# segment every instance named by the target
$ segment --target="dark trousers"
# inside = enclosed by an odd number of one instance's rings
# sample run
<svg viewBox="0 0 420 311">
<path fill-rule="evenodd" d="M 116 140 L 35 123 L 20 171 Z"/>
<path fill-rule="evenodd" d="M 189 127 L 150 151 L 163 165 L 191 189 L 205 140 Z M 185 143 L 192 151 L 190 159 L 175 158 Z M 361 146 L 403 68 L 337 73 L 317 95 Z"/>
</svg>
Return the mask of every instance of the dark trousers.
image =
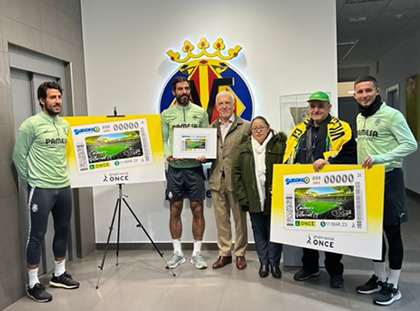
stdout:
<svg viewBox="0 0 420 311">
<path fill-rule="evenodd" d="M 262 265 L 270 264 L 272 266 L 279 266 L 280 262 L 281 255 L 282 249 L 282 244 L 270 242 L 270 227 L 271 215 L 264 215 L 264 213 L 250 213 L 251 223 L 252 221 L 252 227 L 256 248 L 260 263 Z"/>
<path fill-rule="evenodd" d="M 343 275 L 344 266 L 341 262 L 342 254 L 333 253 L 329 252 L 325 252 L 325 267 L 330 276 L 337 275 Z M 319 251 L 311 249 L 303 248 L 303 258 L 302 256 L 303 269 L 309 272 L 317 272 L 319 269 Z"/>
<path fill-rule="evenodd" d="M 390 269 L 396 270 L 400 270 L 402 266 L 404 251 L 401 233 L 400 225 L 384 225 L 384 234 L 383 238 L 382 255 L 382 260 L 374 260 L 374 262 L 385 262 L 385 257 L 387 249 L 387 245 L 385 241 L 385 235 L 388 242 L 389 249 L 388 252 L 389 265 Z"/>
<path fill-rule="evenodd" d="M 27 262 L 30 264 L 37 264 L 40 262 L 41 248 L 47 228 L 49 215 L 51 212 L 54 223 L 54 227 L 53 252 L 55 257 L 64 257 L 66 253 L 68 236 L 70 224 L 72 205 L 71 191 L 69 187 L 58 189 L 53 189 L 37 188 L 31 189 L 29 201 L 30 215 L 30 228 L 29 239 L 27 245 Z"/>
</svg>

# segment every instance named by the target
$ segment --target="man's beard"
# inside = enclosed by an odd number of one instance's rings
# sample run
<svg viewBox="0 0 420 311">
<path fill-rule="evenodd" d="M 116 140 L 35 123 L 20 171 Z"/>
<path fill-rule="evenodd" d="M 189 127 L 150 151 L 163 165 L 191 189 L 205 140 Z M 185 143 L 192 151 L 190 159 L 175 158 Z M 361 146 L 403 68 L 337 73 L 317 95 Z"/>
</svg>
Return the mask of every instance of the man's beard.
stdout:
<svg viewBox="0 0 420 311">
<path fill-rule="evenodd" d="M 60 111 L 58 112 L 57 112 L 52 109 L 54 108 L 47 105 L 45 105 L 45 110 L 51 117 L 55 117 L 56 116 L 61 112 L 61 108 L 60 107 Z"/>
<path fill-rule="evenodd" d="M 189 102 L 189 96 L 185 94 L 183 94 L 181 95 L 176 97 L 177 102 L 181 105 L 185 105 L 184 106 L 188 104 Z"/>
</svg>

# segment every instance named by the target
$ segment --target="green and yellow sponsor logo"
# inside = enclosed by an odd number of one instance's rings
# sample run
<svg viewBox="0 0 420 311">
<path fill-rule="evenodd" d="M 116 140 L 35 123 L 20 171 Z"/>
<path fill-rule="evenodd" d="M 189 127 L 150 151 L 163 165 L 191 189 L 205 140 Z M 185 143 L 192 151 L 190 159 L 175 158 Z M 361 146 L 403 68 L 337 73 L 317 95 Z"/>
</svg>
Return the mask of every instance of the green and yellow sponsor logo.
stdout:
<svg viewBox="0 0 420 311">
<path fill-rule="evenodd" d="M 311 220 L 296 220 L 295 222 L 295 226 L 308 227 L 316 227 L 316 222 Z"/>
<path fill-rule="evenodd" d="M 105 168 L 110 167 L 110 162 L 105 162 L 101 163 L 93 164 L 89 165 L 89 167 L 92 171 L 92 169 Z"/>
</svg>

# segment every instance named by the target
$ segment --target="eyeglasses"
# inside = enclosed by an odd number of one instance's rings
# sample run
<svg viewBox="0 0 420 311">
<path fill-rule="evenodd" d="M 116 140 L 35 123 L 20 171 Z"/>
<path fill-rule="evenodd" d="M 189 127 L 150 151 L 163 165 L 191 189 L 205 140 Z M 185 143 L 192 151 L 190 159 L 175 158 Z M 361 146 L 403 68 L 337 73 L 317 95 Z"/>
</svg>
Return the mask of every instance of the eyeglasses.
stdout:
<svg viewBox="0 0 420 311">
<path fill-rule="evenodd" d="M 266 126 L 255 126 L 257 127 L 253 127 L 250 129 L 254 132 L 262 131 L 266 129 L 268 127 Z"/>
</svg>

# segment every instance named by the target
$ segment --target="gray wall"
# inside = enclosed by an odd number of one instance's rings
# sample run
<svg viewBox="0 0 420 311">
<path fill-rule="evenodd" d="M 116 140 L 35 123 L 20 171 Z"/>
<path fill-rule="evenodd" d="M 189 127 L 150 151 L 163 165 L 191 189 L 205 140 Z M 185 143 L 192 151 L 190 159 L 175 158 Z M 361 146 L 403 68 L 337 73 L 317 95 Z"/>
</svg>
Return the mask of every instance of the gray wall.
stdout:
<svg viewBox="0 0 420 311">
<path fill-rule="evenodd" d="M 399 99 L 401 110 L 405 115 L 407 114 L 405 100 L 405 79 L 410 76 L 420 73 L 420 28 L 410 36 L 410 38 L 397 45 L 392 49 L 383 57 L 379 59 L 379 64 L 380 72 L 376 75 L 380 84 L 382 98 L 385 98 L 385 94 L 386 88 L 399 84 Z M 418 150 L 404 159 L 404 171 L 407 188 L 419 194 L 420 194 L 420 167 L 419 163 L 420 155 L 420 147 Z"/>
<path fill-rule="evenodd" d="M 0 118 L 0 170 L 1 174 L 0 187 L 0 309 L 4 308 L 24 295 L 26 279 L 26 264 L 24 258 L 24 250 L 20 248 L 22 236 L 19 229 L 19 220 L 16 184 L 14 182 L 11 157 L 14 143 L 14 130 L 11 85 L 9 62 L 9 43 L 68 62 L 67 72 L 72 83 L 72 88 L 68 85 L 64 86 L 66 92 L 70 99 L 75 115 L 87 115 L 85 72 L 82 33 L 80 0 L 0 0 L 0 105 L 1 109 Z M 77 235 L 78 244 L 77 248 L 78 256 L 86 255 L 94 250 L 94 231 L 92 195 L 90 189 L 85 189 L 75 192 Z"/>
<path fill-rule="evenodd" d="M 397 84 L 399 85 L 399 105 L 402 113 L 407 114 L 405 99 L 405 79 L 410 76 L 420 72 L 420 29 L 414 32 L 410 38 L 396 45 L 391 49 L 382 57 L 378 61 L 379 72 L 376 72 L 376 66 L 375 61 L 369 65 L 353 68 L 342 68 L 339 66 L 338 72 L 339 82 L 355 80 L 358 76 L 365 74 L 370 74 L 376 77 L 380 85 L 382 99 L 386 101 L 386 89 Z M 418 150 L 404 159 L 404 171 L 406 184 L 405 187 L 419 194 L 420 194 L 420 180 L 418 177 L 420 174 L 420 166 L 418 163 L 420 156 L 420 147 Z M 346 112 L 340 112 L 341 117 Z"/>
</svg>

